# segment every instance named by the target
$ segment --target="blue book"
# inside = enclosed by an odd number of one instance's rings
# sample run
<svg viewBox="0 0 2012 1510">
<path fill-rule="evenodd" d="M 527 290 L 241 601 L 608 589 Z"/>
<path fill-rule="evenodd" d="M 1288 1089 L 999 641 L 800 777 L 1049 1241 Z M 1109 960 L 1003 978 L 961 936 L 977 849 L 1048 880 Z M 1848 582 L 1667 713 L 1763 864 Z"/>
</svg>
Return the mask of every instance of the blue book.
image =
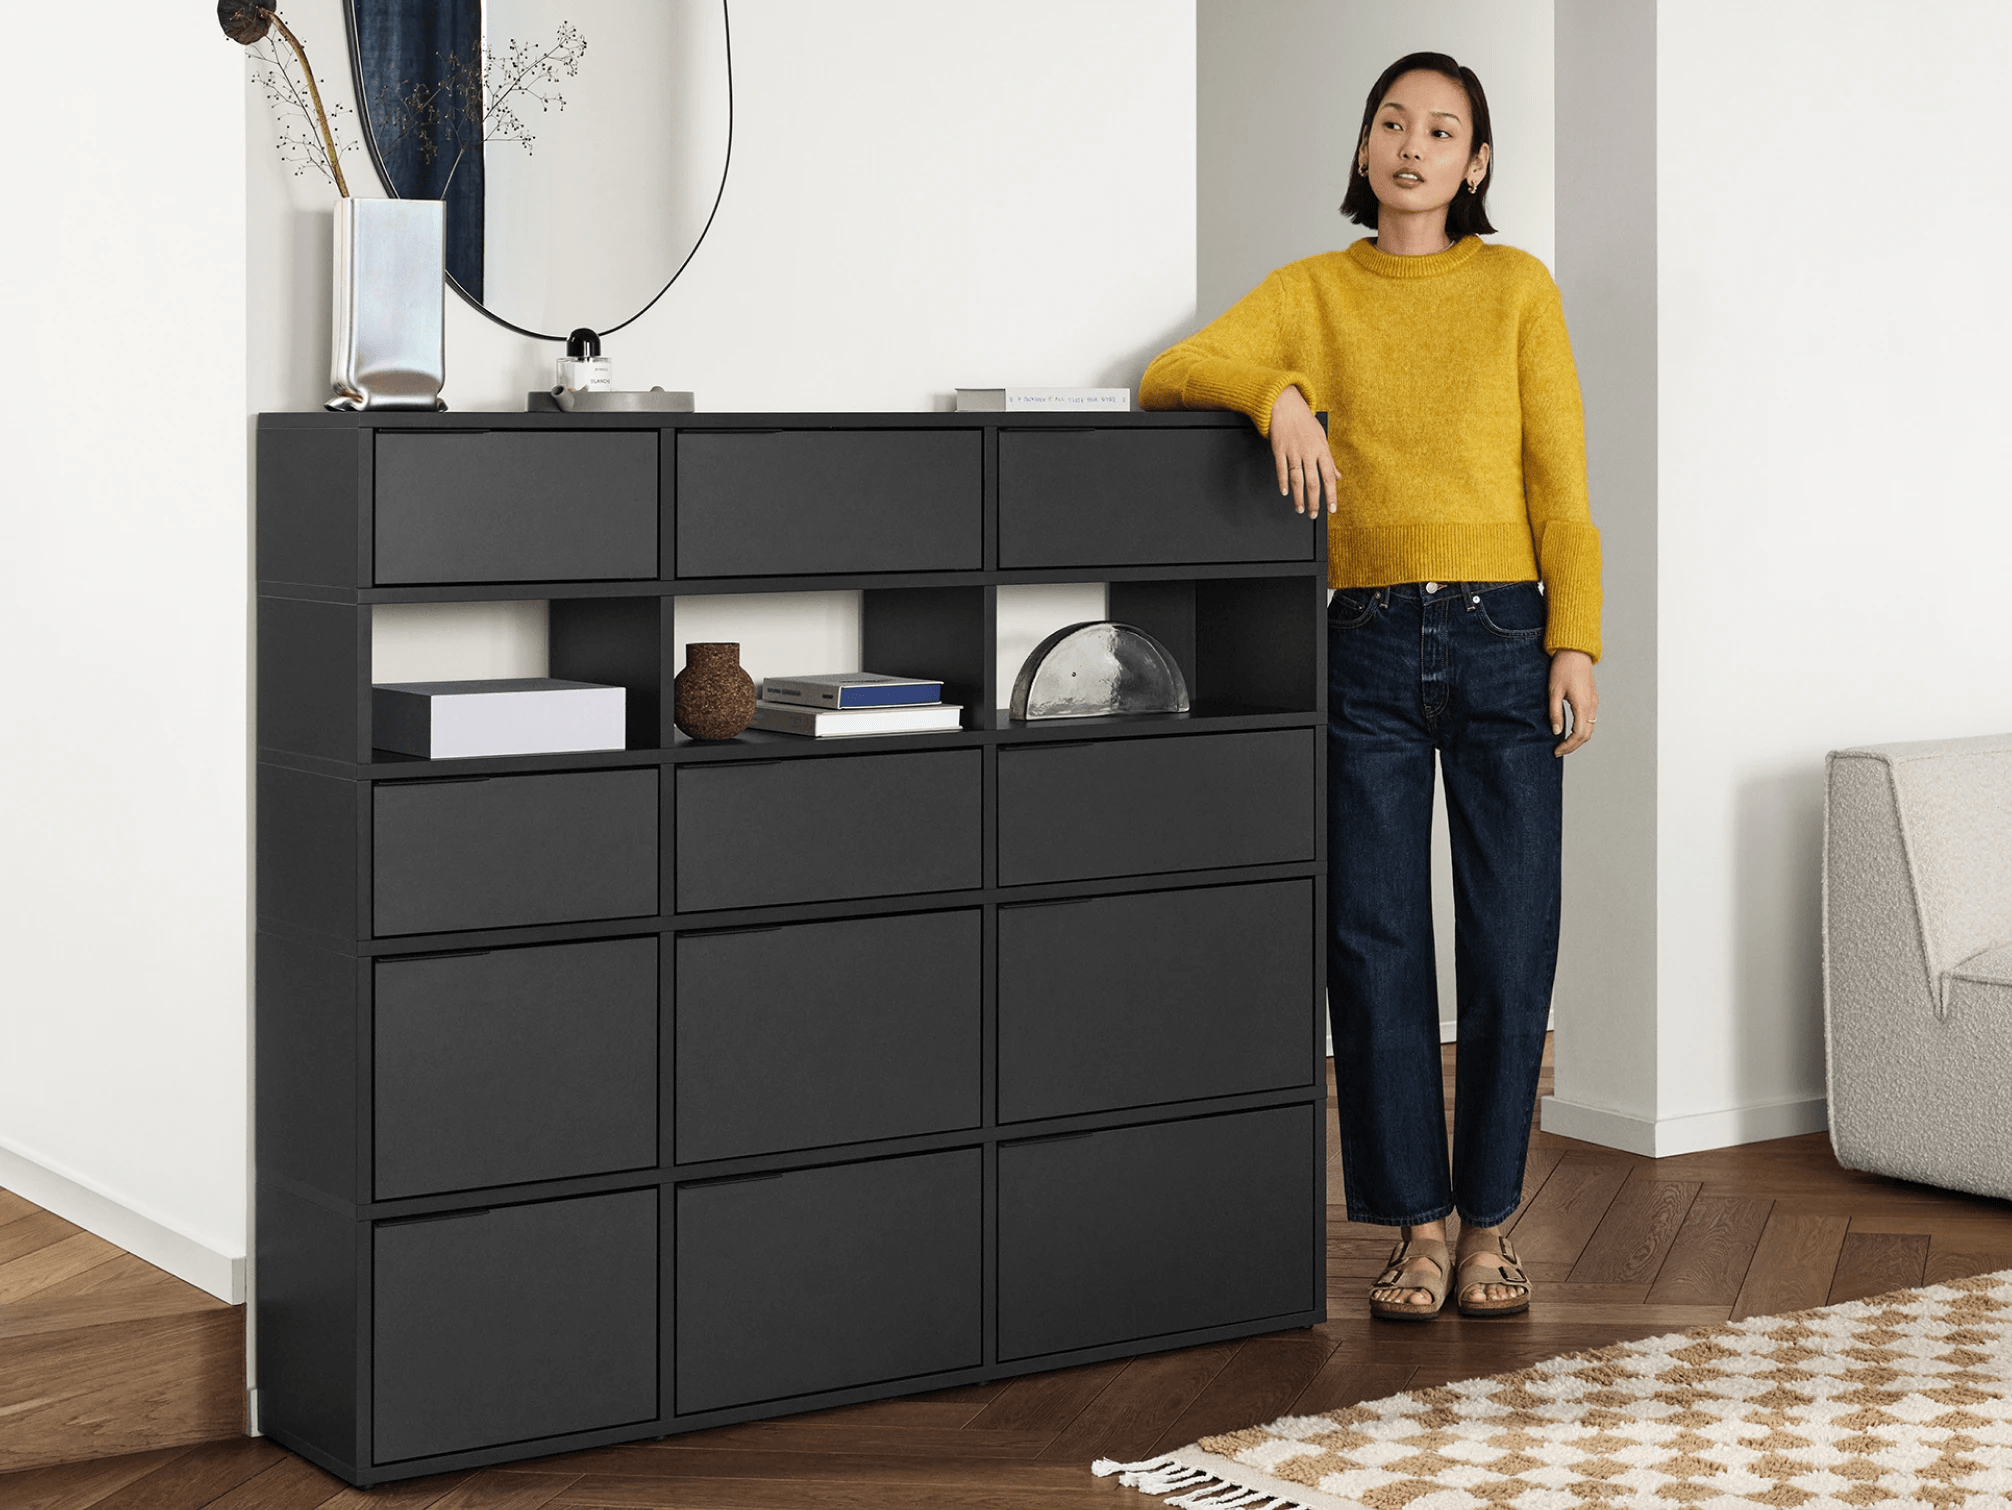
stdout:
<svg viewBox="0 0 2012 1510">
<path fill-rule="evenodd" d="M 764 678 L 761 697 L 768 702 L 826 709 L 847 709 L 922 705 L 941 702 L 943 684 L 939 681 L 855 672 Z"/>
</svg>

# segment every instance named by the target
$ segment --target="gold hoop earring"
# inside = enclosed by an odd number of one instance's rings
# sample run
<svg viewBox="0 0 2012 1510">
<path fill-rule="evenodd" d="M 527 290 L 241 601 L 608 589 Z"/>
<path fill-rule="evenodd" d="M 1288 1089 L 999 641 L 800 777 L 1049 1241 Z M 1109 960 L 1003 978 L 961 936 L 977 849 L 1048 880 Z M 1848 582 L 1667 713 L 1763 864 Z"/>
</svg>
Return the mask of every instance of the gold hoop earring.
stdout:
<svg viewBox="0 0 2012 1510">
<path fill-rule="evenodd" d="M 1357 170 L 1359 176 L 1367 177 L 1367 171 L 1366 162 L 1358 159 Z"/>
<path fill-rule="evenodd" d="M 1470 195 L 1478 193 L 1479 182 L 1471 180 L 1467 182 L 1467 187 Z"/>
</svg>

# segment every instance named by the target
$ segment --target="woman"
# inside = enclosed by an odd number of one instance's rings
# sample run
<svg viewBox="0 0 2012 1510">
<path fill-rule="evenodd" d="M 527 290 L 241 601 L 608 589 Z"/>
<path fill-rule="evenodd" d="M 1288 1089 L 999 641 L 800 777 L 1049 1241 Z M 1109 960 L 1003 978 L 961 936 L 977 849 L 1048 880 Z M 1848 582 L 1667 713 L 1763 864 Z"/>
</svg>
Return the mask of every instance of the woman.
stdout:
<svg viewBox="0 0 2012 1510">
<path fill-rule="evenodd" d="M 1524 1311 L 1532 1288 L 1501 1228 L 1517 1209 L 1556 958 L 1563 764 L 1594 733 L 1600 609 L 1600 542 L 1587 508 L 1580 396 L 1556 287 L 1535 257 L 1482 241 L 1493 144 L 1485 95 L 1475 74 L 1443 54 L 1416 53 L 1388 67 L 1368 95 L 1343 212 L 1376 236 L 1278 270 L 1211 326 L 1155 358 L 1140 387 L 1143 408 L 1237 409 L 1270 438 L 1281 491 L 1299 512 L 1329 509 L 1329 990 L 1349 1220 L 1400 1227 L 1400 1242 L 1370 1295 L 1374 1315 L 1406 1320 L 1437 1315 L 1451 1286 L 1465 1315 Z M 1444 777 L 1455 890 L 1458 1021 L 1455 1128 L 1450 1167 L 1446 1153 L 1432 931 L 1429 845 L 1435 758 Z M 1445 1218 L 1461 1214 L 1457 1264 L 1446 1248 Z"/>
</svg>

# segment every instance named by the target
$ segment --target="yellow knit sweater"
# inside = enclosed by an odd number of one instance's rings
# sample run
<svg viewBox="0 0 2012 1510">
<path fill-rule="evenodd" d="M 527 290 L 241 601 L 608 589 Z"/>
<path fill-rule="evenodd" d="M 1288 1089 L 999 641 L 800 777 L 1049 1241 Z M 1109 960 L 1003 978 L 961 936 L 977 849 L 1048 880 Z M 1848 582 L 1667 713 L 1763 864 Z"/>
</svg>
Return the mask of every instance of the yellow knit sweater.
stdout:
<svg viewBox="0 0 2012 1510">
<path fill-rule="evenodd" d="M 1546 647 L 1600 653 L 1600 540 L 1588 511 L 1580 394 L 1557 289 L 1541 262 L 1523 251 L 1469 237 L 1439 254 L 1410 257 L 1381 253 L 1368 240 L 1279 269 L 1219 319 L 1154 359 L 1140 386 L 1145 409 L 1227 409 L 1244 413 L 1266 434 L 1273 404 L 1286 386 L 1297 385 L 1313 409 L 1329 411 L 1329 445 L 1339 474 L 1338 509 L 1328 522 L 1329 586 L 1357 587 L 1421 581 L 1544 580 L 1549 605 Z"/>
</svg>

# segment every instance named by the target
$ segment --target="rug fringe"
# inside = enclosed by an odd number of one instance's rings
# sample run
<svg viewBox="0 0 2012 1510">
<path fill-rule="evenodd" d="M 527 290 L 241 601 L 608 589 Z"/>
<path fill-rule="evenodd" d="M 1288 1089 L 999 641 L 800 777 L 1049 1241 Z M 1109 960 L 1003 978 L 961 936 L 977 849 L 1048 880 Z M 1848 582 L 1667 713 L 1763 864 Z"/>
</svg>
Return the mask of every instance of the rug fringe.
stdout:
<svg viewBox="0 0 2012 1510">
<path fill-rule="evenodd" d="M 1166 1503 L 1189 1510 L 1309 1510 L 1298 1502 L 1276 1497 L 1267 1499 L 1264 1490 L 1245 1489 L 1202 1469 L 1186 1466 L 1175 1455 L 1129 1464 L 1107 1459 L 1095 1460 L 1091 1471 L 1100 1478 L 1117 1474 L 1121 1485 L 1154 1496 L 1177 1495 Z"/>
</svg>

